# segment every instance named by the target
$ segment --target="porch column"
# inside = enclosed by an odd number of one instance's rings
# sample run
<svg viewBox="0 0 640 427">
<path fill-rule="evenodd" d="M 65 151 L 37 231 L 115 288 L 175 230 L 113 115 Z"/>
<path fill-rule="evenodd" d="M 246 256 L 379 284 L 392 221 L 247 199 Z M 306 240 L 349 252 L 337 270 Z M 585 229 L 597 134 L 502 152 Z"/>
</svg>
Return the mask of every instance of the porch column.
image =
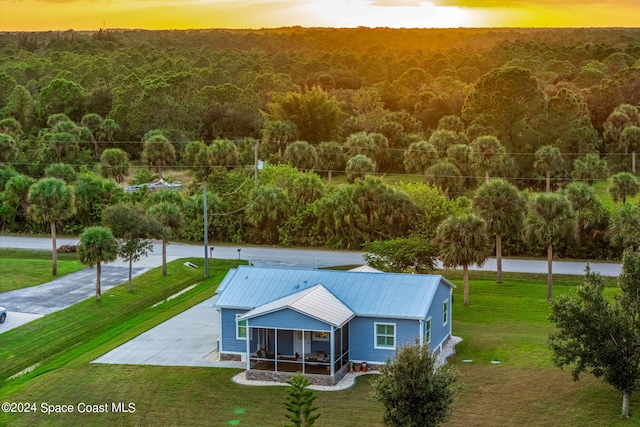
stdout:
<svg viewBox="0 0 640 427">
<path fill-rule="evenodd" d="M 302 372 L 304 375 L 305 371 L 305 356 L 306 352 L 305 345 L 305 339 L 306 331 L 304 330 L 301 331 L 302 335 L 302 353 L 301 357 L 302 361 Z"/>
<path fill-rule="evenodd" d="M 278 370 L 278 330 L 276 327 L 274 330 L 274 369 L 276 373 Z"/>
<path fill-rule="evenodd" d="M 334 336 L 335 328 L 332 324 L 331 326 L 330 337 L 330 361 L 331 363 L 330 374 L 333 378 L 335 371 L 334 373 L 335 369 L 334 367 L 335 363 L 335 347 Z"/>
<path fill-rule="evenodd" d="M 249 320 L 247 320 L 246 327 L 247 332 L 246 343 L 246 351 L 245 355 L 247 367 L 246 365 L 246 370 L 250 370 L 250 359 L 251 355 L 250 351 L 251 333 L 251 329 L 249 325 Z"/>
</svg>

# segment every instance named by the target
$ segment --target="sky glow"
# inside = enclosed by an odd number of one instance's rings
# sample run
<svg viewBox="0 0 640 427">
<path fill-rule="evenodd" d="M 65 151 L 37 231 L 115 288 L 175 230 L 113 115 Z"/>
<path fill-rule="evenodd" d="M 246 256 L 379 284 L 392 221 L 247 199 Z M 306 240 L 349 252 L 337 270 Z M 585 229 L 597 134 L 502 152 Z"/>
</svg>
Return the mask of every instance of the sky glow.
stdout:
<svg viewBox="0 0 640 427">
<path fill-rule="evenodd" d="M 640 1 L 636 0 L 434 0 L 430 1 L 410 0 L 252 0 L 240 1 L 218 0 L 0 0 L 0 31 L 93 30 L 104 28 L 178 29 L 209 28 L 269 28 L 289 26 L 318 27 L 380 27 L 403 28 L 507 27 L 640 27 Z"/>
</svg>

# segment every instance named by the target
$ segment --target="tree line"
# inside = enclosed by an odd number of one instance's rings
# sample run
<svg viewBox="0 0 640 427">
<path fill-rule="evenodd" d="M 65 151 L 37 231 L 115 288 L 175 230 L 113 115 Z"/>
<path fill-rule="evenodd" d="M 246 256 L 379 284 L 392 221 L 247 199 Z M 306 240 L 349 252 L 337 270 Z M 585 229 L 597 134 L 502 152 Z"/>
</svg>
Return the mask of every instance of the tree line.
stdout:
<svg viewBox="0 0 640 427">
<path fill-rule="evenodd" d="M 623 248 L 633 244 L 637 208 L 626 199 L 637 192 L 635 154 L 640 143 L 639 92 L 640 31 L 636 29 L 455 30 L 323 29 L 286 28 L 255 31 L 120 31 L 0 34 L 0 230 L 19 232 L 50 232 L 50 220 L 35 220 L 37 208 L 29 199 L 32 186 L 44 178 L 60 179 L 70 193 L 71 209 L 53 222 L 65 233 L 78 235 L 87 227 L 103 224 L 105 210 L 120 203 L 139 203 L 146 210 L 166 201 L 180 211 L 184 220 L 172 233 L 172 238 L 196 241 L 203 238 L 203 190 L 207 190 L 211 241 L 359 249 L 376 241 L 402 238 L 432 240 L 444 218 L 470 214 L 482 216 L 498 253 L 608 259 L 620 257 Z M 475 201 L 497 179 L 503 179 L 501 186 L 514 185 L 524 207 L 509 218 L 491 218 L 498 210 Z M 180 193 L 123 192 L 123 185 L 184 178 L 186 188 Z M 554 224 L 550 218 L 528 218 L 534 199 L 551 207 L 563 206 L 569 225 L 551 226 L 543 237 L 541 222 Z M 613 199 L 622 202 L 613 208 L 604 206 L 591 185 L 607 180 Z M 255 184 L 256 157 L 267 163 Z M 499 230 L 505 224 L 515 224 L 517 232 Z M 513 199 L 501 202 L 512 208 Z"/>
</svg>

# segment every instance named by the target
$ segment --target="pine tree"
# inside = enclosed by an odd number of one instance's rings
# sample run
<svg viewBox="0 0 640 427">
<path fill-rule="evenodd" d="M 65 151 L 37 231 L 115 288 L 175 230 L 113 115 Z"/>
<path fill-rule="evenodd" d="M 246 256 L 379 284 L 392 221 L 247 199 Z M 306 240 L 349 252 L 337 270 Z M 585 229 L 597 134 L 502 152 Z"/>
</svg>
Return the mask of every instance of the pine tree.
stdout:
<svg viewBox="0 0 640 427">
<path fill-rule="evenodd" d="M 285 427 L 306 427 L 313 426 L 316 420 L 321 414 L 318 413 L 314 414 L 319 408 L 312 404 L 317 397 L 314 391 L 306 387 L 312 383 L 303 375 L 297 372 L 287 383 L 291 386 L 284 404 L 287 411 L 289 412 L 284 415 L 292 422 Z"/>
</svg>

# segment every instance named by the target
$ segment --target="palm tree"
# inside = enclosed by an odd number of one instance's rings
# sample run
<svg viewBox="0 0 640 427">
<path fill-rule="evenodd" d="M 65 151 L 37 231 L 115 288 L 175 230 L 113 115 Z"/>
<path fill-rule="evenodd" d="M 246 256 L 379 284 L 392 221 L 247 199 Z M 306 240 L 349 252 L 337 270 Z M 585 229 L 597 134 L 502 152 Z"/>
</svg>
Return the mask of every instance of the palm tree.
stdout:
<svg viewBox="0 0 640 427">
<path fill-rule="evenodd" d="M 297 141 L 290 144 L 285 150 L 283 159 L 297 169 L 302 170 L 312 170 L 316 168 L 318 158 L 316 150 L 313 146 L 304 141 Z"/>
<path fill-rule="evenodd" d="M 570 201 L 561 193 L 539 193 L 529 200 L 524 226 L 524 235 L 525 239 L 532 244 L 539 243 L 545 244 L 547 248 L 548 280 L 547 299 L 551 302 L 553 285 L 552 274 L 553 242 L 557 239 L 567 235 L 573 231 L 575 227 L 574 214 Z"/>
<path fill-rule="evenodd" d="M 625 205 L 627 197 L 634 197 L 640 190 L 640 186 L 635 176 L 627 172 L 621 172 L 612 176 L 609 188 L 609 193 L 615 202 L 621 201 Z"/>
<path fill-rule="evenodd" d="M 481 218 L 473 214 L 465 214 L 457 216 L 453 216 L 446 219 L 437 227 L 435 241 L 440 247 L 439 255 L 444 267 L 452 267 L 463 266 L 464 300 L 464 306 L 469 306 L 469 289 L 468 266 L 472 264 L 483 265 L 487 258 L 490 250 L 490 243 L 488 235 L 486 222 Z"/>
<path fill-rule="evenodd" d="M 623 129 L 620 135 L 619 142 L 620 148 L 624 149 L 625 153 L 632 152 L 632 172 L 635 176 L 636 172 L 636 152 L 640 147 L 640 127 L 636 126 L 628 126 Z"/>
<path fill-rule="evenodd" d="M 473 202 L 473 206 L 476 211 L 487 223 L 488 231 L 495 236 L 495 240 L 497 269 L 497 283 L 503 283 L 502 270 L 502 236 L 506 233 L 516 232 L 521 226 L 525 207 L 525 203 L 523 198 L 515 186 L 501 179 L 493 179 L 488 183 L 483 184 L 476 192 Z"/>
<path fill-rule="evenodd" d="M 262 130 L 262 133 L 265 143 L 275 142 L 278 150 L 278 156 L 282 159 L 282 147 L 286 145 L 290 139 L 292 139 L 298 134 L 297 127 L 291 121 L 285 120 L 270 120 L 265 123 Z"/>
<path fill-rule="evenodd" d="M 281 188 L 270 185 L 262 185 L 252 192 L 252 202 L 246 210 L 246 219 L 248 223 L 255 227 L 263 243 L 272 244 L 277 244 L 279 240 L 278 233 L 279 224 L 284 223 L 290 214 L 291 203 L 287 193 Z"/>
<path fill-rule="evenodd" d="M 376 172 L 377 168 L 374 162 L 368 157 L 362 154 L 358 154 L 348 160 L 346 166 L 345 171 L 347 175 L 349 182 L 354 182 L 355 180 L 364 178 L 368 174 L 372 174 Z"/>
<path fill-rule="evenodd" d="M 488 183 L 490 178 L 490 172 L 501 168 L 504 164 L 504 158 L 506 155 L 506 151 L 504 147 L 495 136 L 484 135 L 477 138 L 472 142 L 470 146 L 472 154 L 471 158 L 473 166 L 476 170 L 485 174 L 485 182 Z"/>
<path fill-rule="evenodd" d="M 323 142 L 318 145 L 316 150 L 318 158 L 318 169 L 322 171 L 326 171 L 328 175 L 328 183 L 331 184 L 332 180 L 332 172 L 335 170 L 344 170 L 346 163 L 346 157 L 342 148 L 341 145 L 334 141 L 330 142 Z"/>
<path fill-rule="evenodd" d="M 408 149 L 404 153 L 404 165 L 407 172 L 415 172 L 420 173 L 426 182 L 427 177 L 427 171 L 438 157 L 438 154 L 435 147 L 430 143 L 426 141 L 419 141 L 411 144 Z"/>
<path fill-rule="evenodd" d="M 534 167 L 538 173 L 545 174 L 546 180 L 546 192 L 551 193 L 551 174 L 562 170 L 563 166 L 563 160 L 559 149 L 554 146 L 548 145 L 539 148 L 535 154 L 535 158 Z"/>
<path fill-rule="evenodd" d="M 582 233 L 603 220 L 606 216 L 604 208 L 600 199 L 597 195 L 594 188 L 582 182 L 572 182 L 565 187 L 563 191 L 571 204 L 575 215 L 575 238 L 579 243 L 581 239 Z M 594 233 L 593 238 L 598 233 Z"/>
<path fill-rule="evenodd" d="M 207 149 L 207 159 L 208 165 L 212 167 L 225 168 L 228 170 L 232 170 L 236 166 L 238 159 L 238 148 L 233 142 L 225 139 L 219 139 L 214 140 Z"/>
<path fill-rule="evenodd" d="M 56 223 L 72 215 L 72 194 L 65 182 L 57 178 L 44 178 L 31 186 L 28 196 L 28 201 L 30 205 L 29 210 L 32 217 L 37 223 L 49 223 L 52 240 L 52 254 L 53 260 L 52 271 L 52 275 L 57 275 L 57 255 L 56 232 Z"/>
<path fill-rule="evenodd" d="M 91 266 L 96 265 L 96 300 L 101 301 L 101 263 L 115 260 L 118 252 L 118 248 L 116 240 L 109 228 L 101 226 L 87 227 L 80 237 L 78 248 L 78 257 L 81 263 Z"/>
<path fill-rule="evenodd" d="M 100 163 L 99 167 L 101 175 L 104 177 L 110 177 L 115 179 L 116 183 L 121 184 L 124 182 L 124 176 L 128 174 L 130 165 L 127 153 L 121 149 L 117 148 L 111 148 L 103 151 L 100 157 Z"/>
<path fill-rule="evenodd" d="M 141 155 L 141 159 L 143 163 L 151 168 L 154 168 L 159 176 L 162 177 L 162 168 L 173 165 L 176 159 L 175 149 L 171 142 L 163 135 L 158 133 L 153 133 L 148 138 L 144 140 L 144 147 Z"/>
<path fill-rule="evenodd" d="M 438 161 L 429 168 L 427 172 L 429 182 L 439 188 L 444 193 L 451 197 L 455 196 L 461 188 L 463 182 L 463 178 L 457 166 L 448 159 L 445 158 Z"/>
<path fill-rule="evenodd" d="M 573 168 L 572 175 L 573 179 L 585 181 L 588 185 L 593 185 L 597 180 L 606 178 L 609 174 L 607 162 L 603 159 L 600 159 L 599 154 L 589 153 L 591 154 L 586 154 L 584 158 L 575 160 L 573 163 Z"/>
</svg>

